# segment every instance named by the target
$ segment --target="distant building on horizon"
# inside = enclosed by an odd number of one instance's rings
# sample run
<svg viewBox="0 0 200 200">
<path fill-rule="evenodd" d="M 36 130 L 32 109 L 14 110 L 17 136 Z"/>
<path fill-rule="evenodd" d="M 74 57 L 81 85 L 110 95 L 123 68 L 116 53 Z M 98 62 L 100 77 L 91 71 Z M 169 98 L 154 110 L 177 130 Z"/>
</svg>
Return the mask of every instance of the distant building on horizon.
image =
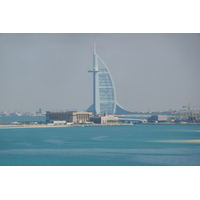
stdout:
<svg viewBox="0 0 200 200">
<path fill-rule="evenodd" d="M 167 122 L 167 115 L 152 115 L 151 117 L 147 118 L 147 121 L 151 123 L 163 122 Z"/>
<path fill-rule="evenodd" d="M 93 104 L 86 110 L 91 112 L 95 115 L 102 115 L 106 113 L 110 115 L 117 114 L 131 114 L 133 113 L 122 108 L 117 102 L 116 97 L 116 93 L 114 83 L 111 75 L 106 65 L 101 58 L 97 55 L 96 50 L 96 45 L 94 42 L 93 62 L 93 70 L 87 72 L 92 72 L 93 74 Z"/>
</svg>

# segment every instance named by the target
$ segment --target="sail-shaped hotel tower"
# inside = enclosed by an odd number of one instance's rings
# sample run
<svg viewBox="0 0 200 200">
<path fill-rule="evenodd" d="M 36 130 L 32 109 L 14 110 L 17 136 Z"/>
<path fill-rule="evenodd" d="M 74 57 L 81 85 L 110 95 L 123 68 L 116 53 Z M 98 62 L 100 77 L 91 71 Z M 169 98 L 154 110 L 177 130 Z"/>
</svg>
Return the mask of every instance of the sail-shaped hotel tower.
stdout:
<svg viewBox="0 0 200 200">
<path fill-rule="evenodd" d="M 92 72 L 93 74 L 93 104 L 86 110 L 93 112 L 94 115 L 102 115 L 106 113 L 110 115 L 117 114 L 131 114 L 131 112 L 125 110 L 120 106 L 118 104 L 116 100 L 116 93 L 114 83 L 111 75 L 106 65 L 96 52 L 96 43 L 94 43 L 93 62 L 93 70 L 87 72 Z"/>
</svg>

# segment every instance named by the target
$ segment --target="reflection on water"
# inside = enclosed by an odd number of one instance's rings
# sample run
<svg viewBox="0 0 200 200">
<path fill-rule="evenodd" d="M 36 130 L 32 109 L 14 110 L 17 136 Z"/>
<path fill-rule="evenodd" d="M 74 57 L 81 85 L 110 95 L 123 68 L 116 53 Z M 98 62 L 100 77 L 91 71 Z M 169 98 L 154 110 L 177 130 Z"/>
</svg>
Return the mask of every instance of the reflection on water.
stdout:
<svg viewBox="0 0 200 200">
<path fill-rule="evenodd" d="M 99 137 L 91 138 L 93 140 L 101 140 L 109 136 L 97 136 Z"/>
</svg>

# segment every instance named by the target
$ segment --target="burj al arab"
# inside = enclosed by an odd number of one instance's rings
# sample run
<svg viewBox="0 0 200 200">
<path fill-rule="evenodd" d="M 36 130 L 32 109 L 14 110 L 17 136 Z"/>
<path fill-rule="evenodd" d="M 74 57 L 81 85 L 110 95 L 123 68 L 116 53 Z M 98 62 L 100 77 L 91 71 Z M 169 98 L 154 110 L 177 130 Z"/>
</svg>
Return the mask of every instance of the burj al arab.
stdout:
<svg viewBox="0 0 200 200">
<path fill-rule="evenodd" d="M 108 68 L 104 62 L 96 52 L 96 43 L 94 43 L 93 60 L 93 70 L 89 71 L 87 71 L 93 73 L 93 104 L 86 110 L 91 112 L 95 115 L 102 115 L 106 113 L 110 115 L 119 114 L 129 114 L 133 113 L 124 109 L 117 103 L 116 96 L 116 92 L 114 82 Z"/>
</svg>

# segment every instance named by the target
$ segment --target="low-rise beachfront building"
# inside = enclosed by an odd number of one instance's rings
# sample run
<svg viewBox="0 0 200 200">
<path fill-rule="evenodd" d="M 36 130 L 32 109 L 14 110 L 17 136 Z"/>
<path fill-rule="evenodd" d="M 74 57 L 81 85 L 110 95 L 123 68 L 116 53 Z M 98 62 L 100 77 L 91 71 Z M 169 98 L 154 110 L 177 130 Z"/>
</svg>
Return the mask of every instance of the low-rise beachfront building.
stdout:
<svg viewBox="0 0 200 200">
<path fill-rule="evenodd" d="M 91 117 L 90 116 L 90 121 L 94 123 L 101 124 L 107 124 L 114 123 L 118 123 L 118 117 L 116 117 L 112 115 L 108 115 L 104 114 L 104 115 L 105 116 L 95 115 Z"/>
<path fill-rule="evenodd" d="M 88 122 L 91 116 L 92 116 L 92 112 L 83 112 L 69 111 L 57 112 L 53 112 L 47 111 L 46 114 L 46 122 L 55 121 L 64 121 L 71 123 L 83 123 Z"/>
</svg>

